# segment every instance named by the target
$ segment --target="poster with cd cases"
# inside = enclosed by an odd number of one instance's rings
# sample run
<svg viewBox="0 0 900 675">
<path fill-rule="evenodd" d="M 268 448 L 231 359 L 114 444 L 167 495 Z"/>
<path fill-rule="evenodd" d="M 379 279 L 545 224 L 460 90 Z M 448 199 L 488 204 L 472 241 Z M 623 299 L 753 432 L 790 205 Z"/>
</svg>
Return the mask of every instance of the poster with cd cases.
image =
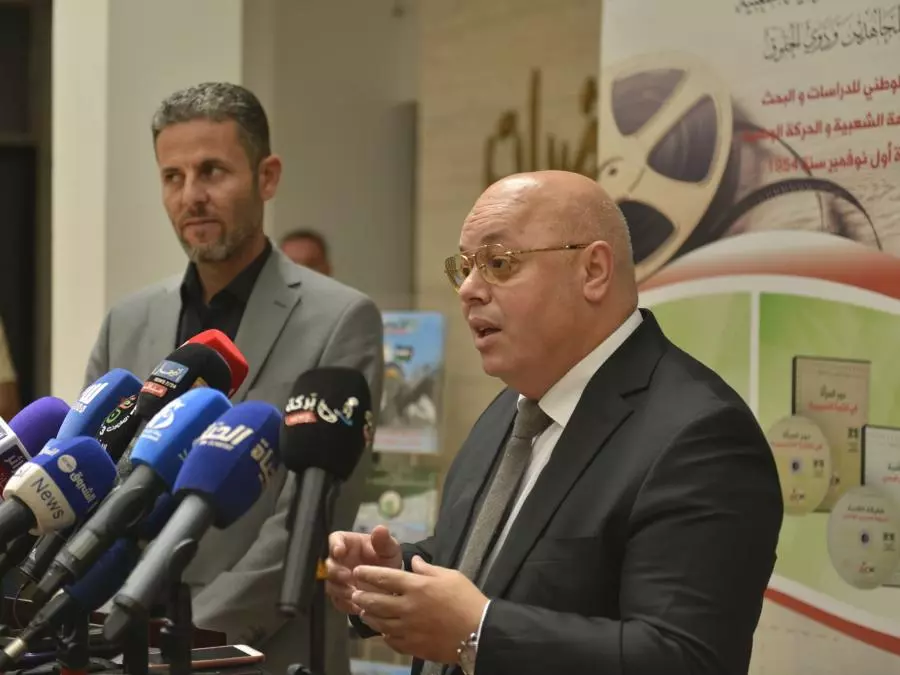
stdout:
<svg viewBox="0 0 900 675">
<path fill-rule="evenodd" d="M 798 355 L 793 358 L 793 414 L 808 417 L 821 428 L 831 449 L 832 480 L 827 494 L 818 507 L 818 511 L 828 512 L 845 491 L 861 484 L 860 429 L 868 422 L 870 366 L 870 361 L 833 358 L 826 358 Z"/>
<path fill-rule="evenodd" d="M 862 481 L 864 485 L 877 488 L 900 509 L 900 428 L 871 425 L 866 425 L 862 431 Z M 884 584 L 900 588 L 900 565 L 892 577 Z"/>
</svg>

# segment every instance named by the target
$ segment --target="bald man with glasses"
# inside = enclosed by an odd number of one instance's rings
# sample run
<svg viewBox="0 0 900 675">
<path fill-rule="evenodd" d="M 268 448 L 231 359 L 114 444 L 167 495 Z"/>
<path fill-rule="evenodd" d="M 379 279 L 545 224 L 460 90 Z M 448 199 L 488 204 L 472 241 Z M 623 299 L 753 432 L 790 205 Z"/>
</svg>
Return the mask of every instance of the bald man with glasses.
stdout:
<svg viewBox="0 0 900 675">
<path fill-rule="evenodd" d="M 543 675 L 547 673 L 633 675 L 745 675 L 783 518 L 783 505 L 776 468 L 767 441 L 745 402 L 719 376 L 669 342 L 649 310 L 640 309 L 628 228 L 619 209 L 595 182 L 573 173 L 553 171 L 509 176 L 490 187 L 479 199 L 462 226 L 459 252 L 445 260 L 445 272 L 458 297 L 484 370 L 508 385 L 479 418 L 447 474 L 434 536 L 416 544 L 400 546 L 382 526 L 369 534 L 339 532 L 331 534 L 327 590 L 335 606 L 348 613 L 362 636 L 380 634 L 395 651 L 414 656 L 413 675 Z"/>
</svg>

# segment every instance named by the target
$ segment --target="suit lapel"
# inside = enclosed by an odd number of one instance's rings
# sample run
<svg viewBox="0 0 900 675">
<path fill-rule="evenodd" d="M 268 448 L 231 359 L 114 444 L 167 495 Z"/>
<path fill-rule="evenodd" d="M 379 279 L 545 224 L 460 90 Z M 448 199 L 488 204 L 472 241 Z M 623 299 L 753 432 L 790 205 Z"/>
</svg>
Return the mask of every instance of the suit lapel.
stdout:
<svg viewBox="0 0 900 675">
<path fill-rule="evenodd" d="M 302 270 L 288 259 L 278 250 L 274 249 L 262 270 L 251 294 L 235 339 L 235 344 L 245 357 L 249 365 L 249 372 L 244 382 L 232 398 L 234 402 L 242 402 L 258 377 L 270 352 L 295 306 L 300 300 L 301 294 L 300 290 Z"/>
<path fill-rule="evenodd" d="M 592 377 L 555 447 L 549 460 L 523 505 L 486 579 L 484 593 L 489 597 L 502 597 L 526 557 L 571 489 L 616 430 L 633 411 L 627 396 L 646 388 L 662 353 L 662 334 L 651 313 L 644 311 L 644 322 Z"/>
<path fill-rule="evenodd" d="M 449 520 L 447 527 L 439 533 L 437 545 L 437 563 L 446 566 L 455 564 L 472 520 L 474 507 L 479 497 L 492 475 L 492 467 L 508 435 L 516 411 L 517 393 L 511 390 L 505 390 L 484 413 L 467 441 L 471 448 L 466 448 L 466 476 L 461 478 L 465 483 L 448 512 Z"/>
<path fill-rule="evenodd" d="M 156 365 L 176 348 L 178 325 L 181 308 L 180 283 L 182 279 L 178 278 L 168 283 L 164 289 L 151 300 L 148 312 L 148 328 L 145 332 L 146 339 L 141 340 L 141 347 L 137 356 L 138 365 L 141 371 L 133 374 L 144 379 Z"/>
</svg>

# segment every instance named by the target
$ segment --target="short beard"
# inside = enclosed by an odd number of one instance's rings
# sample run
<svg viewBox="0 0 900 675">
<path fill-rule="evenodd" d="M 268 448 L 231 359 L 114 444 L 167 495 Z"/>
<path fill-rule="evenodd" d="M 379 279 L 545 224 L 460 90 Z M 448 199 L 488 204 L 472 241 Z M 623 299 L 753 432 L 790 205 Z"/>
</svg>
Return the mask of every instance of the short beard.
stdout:
<svg viewBox="0 0 900 675">
<path fill-rule="evenodd" d="M 191 246 L 185 240 L 180 240 L 183 249 L 192 263 L 219 263 L 230 259 L 242 250 L 248 241 L 252 239 L 256 232 L 256 228 L 250 225 L 245 225 L 231 231 L 223 233 L 216 241 L 197 246 Z"/>
<path fill-rule="evenodd" d="M 259 220 L 259 225 L 253 224 L 249 218 L 245 219 L 241 216 L 249 216 L 254 210 L 252 205 L 259 201 L 258 174 L 254 173 L 251 197 L 238 206 L 234 212 L 236 216 L 235 227 L 230 231 L 223 228 L 223 233 L 216 241 L 198 246 L 192 246 L 179 237 L 179 240 L 190 261 L 194 263 L 220 263 L 230 259 L 242 251 L 246 244 L 252 240 L 261 228 L 262 213 L 260 207 Z"/>
</svg>

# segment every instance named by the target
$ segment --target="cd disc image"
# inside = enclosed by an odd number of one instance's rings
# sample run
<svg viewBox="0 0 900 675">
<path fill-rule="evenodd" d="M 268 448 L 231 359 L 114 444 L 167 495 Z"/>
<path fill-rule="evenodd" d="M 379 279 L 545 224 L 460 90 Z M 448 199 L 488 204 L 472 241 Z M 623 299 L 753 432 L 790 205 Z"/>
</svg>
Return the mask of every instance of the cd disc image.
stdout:
<svg viewBox="0 0 900 675">
<path fill-rule="evenodd" d="M 803 416 L 794 415 L 783 418 L 774 424 L 768 432 L 767 437 L 776 463 L 784 504 L 784 512 L 789 515 L 802 515 L 812 512 L 821 504 L 828 492 L 832 472 L 830 448 L 823 432 L 815 422 Z"/>
<path fill-rule="evenodd" d="M 874 486 L 860 486 L 846 492 L 838 501 L 829 516 L 827 530 L 827 545 L 830 558 L 835 569 L 842 579 L 855 588 L 868 590 L 878 588 L 891 579 L 900 564 L 900 508 L 889 496 Z"/>
</svg>

